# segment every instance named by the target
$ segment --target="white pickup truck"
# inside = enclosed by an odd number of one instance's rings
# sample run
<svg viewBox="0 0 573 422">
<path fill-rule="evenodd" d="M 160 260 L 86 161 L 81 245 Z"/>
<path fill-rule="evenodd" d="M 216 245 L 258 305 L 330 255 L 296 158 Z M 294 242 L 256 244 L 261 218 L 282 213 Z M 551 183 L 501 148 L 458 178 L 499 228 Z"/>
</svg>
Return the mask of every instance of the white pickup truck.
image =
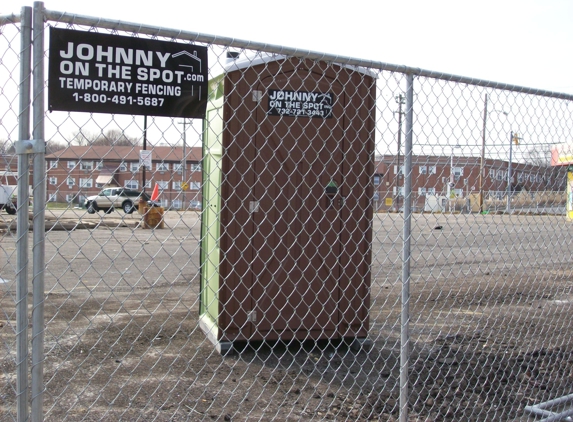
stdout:
<svg viewBox="0 0 573 422">
<path fill-rule="evenodd" d="M 16 194 L 17 186 L 13 185 L 6 185 L 0 184 L 0 210 L 2 209 L 6 210 L 7 213 L 12 215 L 16 214 L 16 206 L 17 208 L 16 199 Z"/>
</svg>

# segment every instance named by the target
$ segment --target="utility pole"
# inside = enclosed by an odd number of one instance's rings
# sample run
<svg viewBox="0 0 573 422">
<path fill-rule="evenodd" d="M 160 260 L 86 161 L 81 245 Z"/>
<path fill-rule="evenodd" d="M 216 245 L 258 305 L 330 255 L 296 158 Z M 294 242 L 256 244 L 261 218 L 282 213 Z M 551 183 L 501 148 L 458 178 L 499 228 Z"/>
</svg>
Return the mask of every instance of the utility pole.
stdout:
<svg viewBox="0 0 573 422">
<path fill-rule="evenodd" d="M 405 103 L 405 95 L 400 94 L 395 97 L 396 102 L 399 106 L 399 110 L 393 113 L 398 113 L 398 125 L 399 125 L 397 141 L 397 165 L 396 184 L 396 188 L 395 209 L 399 212 L 400 184 L 400 170 L 401 150 L 402 116 L 404 113 L 401 108 Z"/>
<path fill-rule="evenodd" d="M 488 95 L 486 92 L 484 102 L 483 126 L 482 133 L 482 142 L 480 163 L 479 184 L 479 212 L 481 213 L 485 212 L 484 199 L 483 184 L 484 184 L 483 180 L 485 177 L 485 156 L 486 134 L 486 126 L 488 114 Z M 510 113 L 502 110 L 496 110 L 495 108 L 490 111 L 493 112 L 500 113 L 507 117 L 508 117 Z"/>
</svg>

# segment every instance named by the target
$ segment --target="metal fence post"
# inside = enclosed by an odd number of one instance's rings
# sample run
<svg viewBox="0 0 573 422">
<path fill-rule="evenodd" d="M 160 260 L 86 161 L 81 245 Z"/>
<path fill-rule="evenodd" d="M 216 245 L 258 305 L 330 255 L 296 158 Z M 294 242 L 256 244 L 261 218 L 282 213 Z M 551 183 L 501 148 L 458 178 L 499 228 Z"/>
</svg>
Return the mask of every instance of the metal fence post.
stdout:
<svg viewBox="0 0 573 422">
<path fill-rule="evenodd" d="M 32 330 L 32 381 L 31 415 L 33 421 L 43 421 L 43 398 L 44 386 L 43 381 L 44 313 L 45 235 L 45 208 L 46 188 L 44 140 L 44 9 L 43 2 L 34 2 L 33 29 L 33 124 L 33 140 L 40 147 L 33 160 L 33 245 L 32 249 L 33 261 L 33 277 L 32 281 L 33 291 Z"/>
<path fill-rule="evenodd" d="M 16 354 L 17 376 L 17 411 L 18 421 L 28 421 L 28 317 L 27 312 L 28 278 L 27 274 L 28 264 L 28 238 L 29 224 L 28 220 L 29 174 L 29 167 L 28 154 L 18 154 L 18 187 L 17 236 L 16 243 L 17 259 L 16 326 L 16 334 L 17 350 Z M 31 56 L 32 8 L 23 6 L 21 14 L 20 86 L 19 101 L 19 143 L 30 138 L 30 94 L 31 72 Z"/>
<path fill-rule="evenodd" d="M 404 213 L 402 263 L 402 300 L 401 323 L 401 346 L 400 369 L 400 422 L 408 422 L 408 405 L 409 387 L 408 383 L 410 356 L 409 326 L 410 284 L 410 251 L 412 200 L 412 146 L 413 106 L 413 76 L 410 72 L 407 76 L 406 105 L 406 125 L 405 148 L 404 177 Z"/>
</svg>

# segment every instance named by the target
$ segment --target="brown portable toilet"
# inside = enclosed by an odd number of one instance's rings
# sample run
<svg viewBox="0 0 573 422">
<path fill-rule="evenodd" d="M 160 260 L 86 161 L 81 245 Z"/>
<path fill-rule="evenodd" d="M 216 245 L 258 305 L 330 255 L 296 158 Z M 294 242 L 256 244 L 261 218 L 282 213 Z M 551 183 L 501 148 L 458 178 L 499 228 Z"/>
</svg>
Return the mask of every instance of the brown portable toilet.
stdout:
<svg viewBox="0 0 573 422">
<path fill-rule="evenodd" d="M 265 56 L 233 61 L 222 75 L 210 81 L 210 98 L 204 129 L 203 173 L 204 179 L 201 248 L 200 326 L 221 353 L 227 352 L 235 343 L 248 341 L 344 339 L 358 346 L 366 342 L 369 325 L 372 206 L 375 141 L 375 76 L 366 70 L 337 64 L 277 56 Z"/>
</svg>

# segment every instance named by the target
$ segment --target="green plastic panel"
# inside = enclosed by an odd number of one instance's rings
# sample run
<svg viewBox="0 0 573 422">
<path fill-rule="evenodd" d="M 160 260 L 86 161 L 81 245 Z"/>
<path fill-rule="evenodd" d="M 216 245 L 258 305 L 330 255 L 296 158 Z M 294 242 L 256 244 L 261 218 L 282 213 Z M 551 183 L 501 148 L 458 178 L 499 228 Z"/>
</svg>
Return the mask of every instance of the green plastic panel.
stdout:
<svg viewBox="0 0 573 422">
<path fill-rule="evenodd" d="M 218 294 L 219 290 L 219 271 L 220 249 L 219 245 L 220 231 L 220 219 L 222 168 L 222 161 L 223 149 L 222 145 L 223 127 L 223 75 L 209 82 L 210 99 L 206 115 L 203 146 L 203 171 L 204 175 L 202 225 L 201 256 L 201 301 L 200 313 L 203 320 L 207 319 L 212 325 L 212 330 L 217 330 L 217 323 L 220 310 Z M 217 336 L 217 332 L 211 332 L 212 336 Z"/>
</svg>

